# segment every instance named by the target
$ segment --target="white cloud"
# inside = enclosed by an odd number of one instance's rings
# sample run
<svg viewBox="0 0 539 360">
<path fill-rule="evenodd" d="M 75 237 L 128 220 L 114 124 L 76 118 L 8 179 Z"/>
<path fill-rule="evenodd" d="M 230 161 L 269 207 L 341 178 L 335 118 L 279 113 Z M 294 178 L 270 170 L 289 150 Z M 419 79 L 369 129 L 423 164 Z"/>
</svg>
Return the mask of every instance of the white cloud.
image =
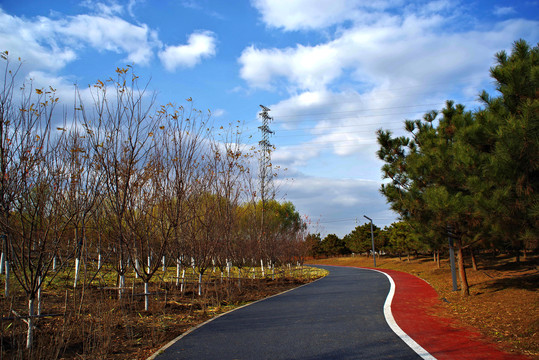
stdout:
<svg viewBox="0 0 539 360">
<path fill-rule="evenodd" d="M 295 48 L 277 49 L 258 49 L 252 46 L 245 49 L 238 60 L 241 65 L 240 76 L 252 86 L 260 88 L 271 88 L 275 78 L 283 77 L 300 89 L 321 89 L 342 74 L 342 62 L 339 57 L 339 53 L 332 43 L 327 43 L 316 46 L 307 46 L 299 45 Z"/>
<path fill-rule="evenodd" d="M 515 9 L 512 7 L 507 6 L 507 7 L 496 6 L 493 11 L 493 14 L 497 16 L 505 16 L 510 15 L 516 13 Z"/>
<path fill-rule="evenodd" d="M 379 191 L 380 183 L 376 181 L 363 180 L 358 178 L 336 179 L 320 176 L 308 176 L 298 173 L 292 181 L 277 179 L 276 184 L 282 193 L 286 193 L 286 200 L 292 201 L 299 212 L 307 216 L 313 223 L 310 230 L 316 232 L 321 231 L 323 237 L 329 233 L 335 233 L 341 237 L 352 231 L 356 225 L 353 218 L 357 216 L 360 225 L 364 222 L 363 213 L 372 217 L 378 227 L 388 225 L 395 221 L 396 217 L 388 208 Z M 349 221 L 339 221 L 345 219 Z"/>
<path fill-rule="evenodd" d="M 213 117 L 217 118 L 222 116 L 226 114 L 226 110 L 222 109 L 216 109 L 211 112 L 213 113 L 211 113 Z"/>
<path fill-rule="evenodd" d="M 77 51 L 86 46 L 90 46 L 99 51 L 111 51 L 128 55 L 125 60 L 138 64 L 147 65 L 152 57 L 154 48 L 160 46 L 156 32 L 150 29 L 145 25 L 135 25 L 115 16 L 80 15 L 67 17 L 57 20 L 41 16 L 34 19 L 27 19 L 9 15 L 0 8 L 0 35 L 3 39 L 2 46 L 16 56 L 21 58 L 35 69 L 58 70 L 77 58 Z"/>
<path fill-rule="evenodd" d="M 216 46 L 217 40 L 214 33 L 209 31 L 204 31 L 200 32 L 195 32 L 189 36 L 187 45 L 167 46 L 164 50 L 159 53 L 159 57 L 167 70 L 173 71 L 178 67 L 185 67 L 189 68 L 193 67 L 197 64 L 204 58 L 213 57 L 216 53 Z"/>
<path fill-rule="evenodd" d="M 519 19 L 499 23 L 484 31 L 473 30 L 457 32 L 447 32 L 441 31 L 449 21 L 438 15 L 423 17 L 410 14 L 404 16 L 382 16 L 377 23 L 366 26 L 359 25 L 336 33 L 336 38 L 323 43 L 310 46 L 296 45 L 297 47 L 260 49 L 252 46 L 245 48 L 239 59 L 240 67 L 240 75 L 251 87 L 270 89 L 278 84 L 280 88 L 288 89 L 293 97 L 297 91 L 321 91 L 334 86 L 339 80 L 353 81 L 355 86 L 372 87 L 384 85 L 388 88 L 400 88 L 428 84 L 435 91 L 443 91 L 447 93 L 450 87 L 480 85 L 488 76 L 488 69 L 492 64 L 493 54 L 506 47 L 518 38 L 537 38 L 539 34 L 539 22 Z M 440 87 L 439 83 L 446 83 L 445 89 Z M 422 91 L 429 91 L 427 85 Z M 477 80 L 469 80 L 473 76 Z"/>
<path fill-rule="evenodd" d="M 310 146 L 300 146 L 281 146 L 277 147 L 275 151 L 271 154 L 272 162 L 282 168 L 298 168 L 307 165 L 308 161 L 320 155 L 320 151 L 318 148 Z"/>
<path fill-rule="evenodd" d="M 387 9 L 402 6 L 403 0 L 376 0 L 367 2 L 358 0 L 252 0 L 252 5 L 260 12 L 263 22 L 270 27 L 281 28 L 288 31 L 299 30 L 314 30 L 326 28 L 335 25 L 343 24 L 348 21 L 356 22 L 361 22 L 366 24 L 374 21 L 381 15 L 380 12 Z M 438 1 L 442 3 L 446 1 Z"/>
<path fill-rule="evenodd" d="M 2 38 L 2 51 L 7 50 L 12 55 L 20 58 L 27 63 L 32 64 L 34 68 L 56 70 L 62 68 L 68 63 L 76 59 L 76 54 L 73 49 L 59 45 L 54 39 L 51 23 L 47 18 L 40 17 L 34 22 L 21 18 L 7 14 L 0 7 L 0 38 Z"/>
<path fill-rule="evenodd" d="M 261 14 L 263 20 L 267 25 L 287 30 L 306 29 L 325 27 L 339 23 L 351 16 L 351 12 L 355 10 L 355 2 L 344 0 L 301 0 L 297 1 L 281 0 L 254 0 L 253 4 Z"/>
<path fill-rule="evenodd" d="M 56 33 L 70 40 L 72 46 L 76 42 L 82 41 L 93 47 L 99 51 L 105 50 L 120 53 L 127 53 L 127 60 L 138 64 L 147 65 L 150 61 L 153 55 L 153 48 L 159 45 L 156 32 L 150 29 L 145 24 L 139 25 L 135 25 L 115 16 L 107 17 L 103 16 L 80 15 L 72 17 L 65 21 L 52 22 Z"/>
</svg>

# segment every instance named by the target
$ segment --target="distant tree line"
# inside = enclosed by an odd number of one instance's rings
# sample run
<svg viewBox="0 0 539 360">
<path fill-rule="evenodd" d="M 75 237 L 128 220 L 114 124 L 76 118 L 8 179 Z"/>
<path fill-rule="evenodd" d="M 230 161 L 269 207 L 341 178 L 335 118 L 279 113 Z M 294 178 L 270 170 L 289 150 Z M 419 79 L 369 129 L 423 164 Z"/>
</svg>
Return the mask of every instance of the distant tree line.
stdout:
<svg viewBox="0 0 539 360">
<path fill-rule="evenodd" d="M 308 234 L 305 238 L 305 243 L 308 250 L 307 256 L 314 257 L 326 257 L 355 254 L 359 255 L 372 256 L 372 243 L 370 222 L 356 227 L 348 234 L 341 238 L 334 234 L 329 234 L 322 239 L 320 234 Z M 400 221 L 392 224 L 382 229 L 373 224 L 373 231 L 375 248 L 376 254 L 384 254 L 401 257 L 405 256 L 409 259 L 411 254 L 416 254 L 425 252 L 430 250 L 427 245 L 417 240 L 417 237 L 406 222 Z"/>
</svg>

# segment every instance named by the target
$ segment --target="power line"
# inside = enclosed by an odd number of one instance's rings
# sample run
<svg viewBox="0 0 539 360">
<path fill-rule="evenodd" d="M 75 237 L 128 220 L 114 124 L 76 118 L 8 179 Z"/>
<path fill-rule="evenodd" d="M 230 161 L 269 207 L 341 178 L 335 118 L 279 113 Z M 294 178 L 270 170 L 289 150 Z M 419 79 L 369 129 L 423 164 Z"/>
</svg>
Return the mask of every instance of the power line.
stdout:
<svg viewBox="0 0 539 360">
<path fill-rule="evenodd" d="M 309 116 L 313 116 L 333 114 L 354 113 L 365 111 L 369 111 L 388 110 L 406 108 L 422 107 L 429 106 L 439 105 L 442 103 L 440 102 L 436 103 L 426 104 L 411 105 L 399 106 L 392 107 L 376 108 L 359 109 L 343 111 L 330 112 L 314 113 L 303 113 L 291 115 L 287 115 L 275 114 L 272 116 L 281 118 L 292 117 Z"/>
<path fill-rule="evenodd" d="M 283 118 L 288 118 L 313 116 L 338 114 L 353 113 L 358 113 L 368 111 L 390 110 L 392 109 L 421 107 L 438 105 L 445 104 L 445 100 L 437 103 L 421 104 L 408 105 L 391 107 L 370 108 L 366 109 L 359 109 L 342 111 L 326 112 L 309 113 L 289 114 L 285 113 L 273 115 L 274 119 Z M 359 117 L 373 117 L 408 114 L 413 112 L 396 112 L 396 113 L 383 114 L 369 115 L 362 115 Z M 458 101 L 459 104 L 464 104 L 475 103 L 478 101 L 469 99 L 471 100 Z M 323 118 L 321 119 L 312 119 L 317 121 L 332 120 L 336 118 Z M 245 124 L 249 124 L 259 120 L 257 118 L 246 121 Z M 339 106 L 340 104 L 344 104 L 347 102 L 339 102 L 330 105 L 335 106 Z M 423 110 L 418 110 L 414 112 L 426 112 L 434 109 L 425 109 Z M 351 117 L 345 117 L 343 118 L 355 118 L 356 116 Z M 296 121 L 305 121 L 304 119 L 300 119 Z M 339 117 L 338 119 L 342 119 L 343 117 Z M 437 111 L 441 111 L 438 108 Z"/>
</svg>

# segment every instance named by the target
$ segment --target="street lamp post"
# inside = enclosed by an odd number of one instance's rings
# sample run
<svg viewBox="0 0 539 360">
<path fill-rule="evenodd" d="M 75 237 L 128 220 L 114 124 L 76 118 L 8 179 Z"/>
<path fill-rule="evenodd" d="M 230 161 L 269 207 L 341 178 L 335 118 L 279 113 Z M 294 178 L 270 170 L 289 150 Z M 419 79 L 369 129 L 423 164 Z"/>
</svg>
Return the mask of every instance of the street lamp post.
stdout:
<svg viewBox="0 0 539 360">
<path fill-rule="evenodd" d="M 369 220 L 370 220 L 371 230 L 371 235 L 372 247 L 373 257 L 374 267 L 376 267 L 376 260 L 375 247 L 374 242 L 373 227 L 373 223 L 372 219 L 364 215 L 365 218 Z"/>
</svg>

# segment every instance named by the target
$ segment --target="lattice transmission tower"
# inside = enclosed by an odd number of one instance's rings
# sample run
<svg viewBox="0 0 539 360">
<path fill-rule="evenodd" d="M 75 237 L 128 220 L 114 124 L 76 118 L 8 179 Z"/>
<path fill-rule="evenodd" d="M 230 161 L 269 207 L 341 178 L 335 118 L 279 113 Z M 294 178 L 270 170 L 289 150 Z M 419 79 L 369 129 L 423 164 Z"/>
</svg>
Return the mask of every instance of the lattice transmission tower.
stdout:
<svg viewBox="0 0 539 360">
<path fill-rule="evenodd" d="M 275 197 L 275 193 L 273 185 L 273 175 L 271 159 L 271 153 L 273 146 L 269 141 L 269 136 L 275 133 L 267 126 L 274 119 L 268 115 L 270 109 L 260 104 L 262 110 L 259 114 L 262 120 L 262 125 L 258 127 L 261 132 L 262 140 L 258 142 L 260 146 L 259 169 L 260 191 L 260 198 L 262 203 L 263 211 L 265 211 L 265 205 L 268 199 L 272 199 Z"/>
</svg>

